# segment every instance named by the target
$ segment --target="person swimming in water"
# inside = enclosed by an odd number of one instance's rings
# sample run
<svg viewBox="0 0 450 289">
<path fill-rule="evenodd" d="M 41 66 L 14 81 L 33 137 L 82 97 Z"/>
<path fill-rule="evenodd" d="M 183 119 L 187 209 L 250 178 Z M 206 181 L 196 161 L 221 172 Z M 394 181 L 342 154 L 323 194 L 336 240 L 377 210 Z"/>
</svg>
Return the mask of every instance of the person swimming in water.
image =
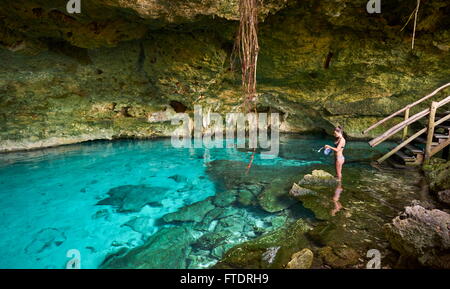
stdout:
<svg viewBox="0 0 450 289">
<path fill-rule="evenodd" d="M 339 182 L 342 180 L 342 168 L 345 161 L 345 156 L 344 158 L 343 152 L 346 142 L 345 137 L 344 139 L 343 131 L 342 127 L 338 126 L 339 127 L 336 127 L 334 131 L 334 135 L 336 139 L 335 143 L 336 147 L 328 146 L 330 145 L 325 145 L 325 149 L 329 149 L 333 150 L 335 155 L 335 159 L 336 177 Z"/>
</svg>

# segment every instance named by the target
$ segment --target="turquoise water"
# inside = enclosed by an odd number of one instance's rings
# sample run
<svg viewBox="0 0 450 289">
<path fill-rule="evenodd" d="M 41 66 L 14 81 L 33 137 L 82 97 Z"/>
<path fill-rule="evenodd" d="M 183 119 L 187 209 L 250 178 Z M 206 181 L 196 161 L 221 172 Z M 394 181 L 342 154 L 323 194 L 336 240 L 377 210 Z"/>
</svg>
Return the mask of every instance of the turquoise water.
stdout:
<svg viewBox="0 0 450 289">
<path fill-rule="evenodd" d="M 0 268 L 64 268 L 69 259 L 66 255 L 68 250 L 75 249 L 81 253 L 81 268 L 97 268 L 109 254 L 113 254 L 122 248 L 129 249 L 142 245 L 151 236 L 164 227 L 179 226 L 161 221 L 161 217 L 191 204 L 204 200 L 222 190 L 224 185 L 208 174 L 206 169 L 217 160 L 224 160 L 242 162 L 243 166 L 242 173 L 245 174 L 245 164 L 249 161 L 251 152 L 234 149 L 178 149 L 171 146 L 170 139 L 159 139 L 141 141 L 125 140 L 110 142 L 94 142 L 26 152 L 0 154 Z M 282 136 L 279 156 L 273 159 L 260 159 L 257 154 L 253 165 L 258 168 L 267 168 L 267 179 L 278 177 L 298 175 L 309 172 L 317 166 L 329 166 L 332 173 L 332 157 L 317 153 L 317 149 L 326 144 L 331 144 L 333 140 L 325 138 Z M 263 211 L 256 206 L 246 206 L 238 203 L 232 206 L 236 214 L 242 215 L 264 231 L 276 228 L 274 219 L 281 216 Z M 348 165 L 368 165 L 363 162 L 378 153 L 370 149 L 365 142 L 349 142 L 346 149 Z M 192 248 L 187 264 L 188 268 L 204 268 L 216 263 L 222 253 L 209 254 L 203 250 Z M 106 201 L 112 189 L 126 195 L 132 190 L 149 192 L 147 199 L 134 202 L 125 207 Z M 234 233 L 226 242 L 229 247 L 257 236 L 254 232 L 247 231 Z M 308 217 L 307 211 L 289 217 Z M 197 253 L 203 255 L 197 258 L 191 257 Z M 141 226 L 136 226 L 136 218 Z"/>
</svg>

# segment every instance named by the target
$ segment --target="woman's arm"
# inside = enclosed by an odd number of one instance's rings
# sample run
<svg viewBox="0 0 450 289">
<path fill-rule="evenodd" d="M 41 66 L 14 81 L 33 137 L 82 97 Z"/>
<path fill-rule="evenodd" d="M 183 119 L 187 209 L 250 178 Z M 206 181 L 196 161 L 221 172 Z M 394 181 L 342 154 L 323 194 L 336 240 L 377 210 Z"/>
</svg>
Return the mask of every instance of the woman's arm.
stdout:
<svg viewBox="0 0 450 289">
<path fill-rule="evenodd" d="M 336 148 L 328 145 L 325 145 L 325 148 L 328 148 L 334 151 L 335 152 L 337 152 L 342 151 L 345 144 L 345 140 L 343 138 L 338 144 Z"/>
</svg>

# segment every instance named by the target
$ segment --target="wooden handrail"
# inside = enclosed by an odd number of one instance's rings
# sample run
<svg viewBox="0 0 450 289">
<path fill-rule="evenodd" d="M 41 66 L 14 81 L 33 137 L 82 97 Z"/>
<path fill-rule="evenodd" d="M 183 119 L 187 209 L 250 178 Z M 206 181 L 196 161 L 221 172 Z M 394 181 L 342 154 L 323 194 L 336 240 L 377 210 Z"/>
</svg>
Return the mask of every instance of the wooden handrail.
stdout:
<svg viewBox="0 0 450 289">
<path fill-rule="evenodd" d="M 438 88 L 428 95 L 420 99 L 419 100 L 408 105 L 398 111 L 383 119 L 371 126 L 361 133 L 365 134 L 376 127 L 377 127 L 388 120 L 408 110 L 426 100 L 430 98 L 436 94 L 440 91 L 450 86 L 450 82 Z"/>
<path fill-rule="evenodd" d="M 382 162 L 394 154 L 401 149 L 407 145 L 415 139 L 427 131 L 427 128 L 423 128 L 423 129 L 417 132 L 416 133 L 405 140 L 404 141 L 382 157 L 377 160 L 378 164 Z"/>
<path fill-rule="evenodd" d="M 426 132 L 427 132 L 428 128 L 426 127 L 425 127 L 414 134 L 405 140 L 404 141 L 382 157 L 377 160 L 378 164 L 382 162 L 388 158 L 407 145 L 415 139 Z M 450 114 L 446 115 L 448 116 L 443 117 L 434 123 L 434 127 L 435 127 L 441 124 L 450 119 Z M 444 146 L 450 144 L 448 143 L 444 144 L 441 144 L 437 147 L 431 150 L 430 156 L 432 156 L 442 149 Z M 450 139 L 447 141 L 450 142 Z"/>
<path fill-rule="evenodd" d="M 372 147 L 376 146 L 402 129 L 407 126 L 422 118 L 430 113 L 430 108 L 428 108 L 412 116 L 389 129 L 385 132 L 379 136 L 371 140 L 369 143 Z M 439 102 L 437 102 L 437 106 L 436 108 L 440 107 L 450 102 L 450 96 L 447 96 L 447 97 Z"/>
</svg>

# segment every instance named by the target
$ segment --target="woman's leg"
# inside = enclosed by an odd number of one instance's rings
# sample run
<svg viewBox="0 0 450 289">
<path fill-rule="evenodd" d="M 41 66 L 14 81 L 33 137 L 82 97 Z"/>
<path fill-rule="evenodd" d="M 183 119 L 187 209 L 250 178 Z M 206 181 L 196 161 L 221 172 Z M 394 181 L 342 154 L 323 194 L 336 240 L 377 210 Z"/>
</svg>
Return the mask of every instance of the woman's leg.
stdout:
<svg viewBox="0 0 450 289">
<path fill-rule="evenodd" d="M 344 163 L 344 159 L 342 157 L 338 157 L 336 160 L 336 175 L 338 180 L 341 181 L 342 179 L 342 168 Z"/>
</svg>

